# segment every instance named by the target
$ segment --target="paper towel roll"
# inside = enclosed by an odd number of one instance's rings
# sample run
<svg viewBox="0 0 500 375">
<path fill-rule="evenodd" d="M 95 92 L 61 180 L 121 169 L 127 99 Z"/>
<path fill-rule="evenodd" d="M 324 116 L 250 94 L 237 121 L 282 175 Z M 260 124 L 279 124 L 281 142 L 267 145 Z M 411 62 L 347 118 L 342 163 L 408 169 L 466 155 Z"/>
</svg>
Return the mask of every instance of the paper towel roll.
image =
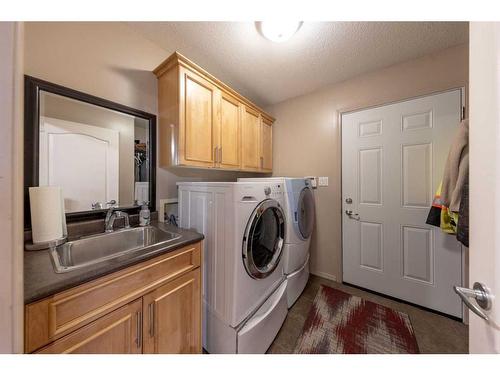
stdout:
<svg viewBox="0 0 500 375">
<path fill-rule="evenodd" d="M 63 221 L 62 195 L 60 187 L 50 186 L 42 187 L 30 187 L 29 191 L 31 215 L 32 233 L 33 244 L 52 241 L 63 237 Z"/>
</svg>

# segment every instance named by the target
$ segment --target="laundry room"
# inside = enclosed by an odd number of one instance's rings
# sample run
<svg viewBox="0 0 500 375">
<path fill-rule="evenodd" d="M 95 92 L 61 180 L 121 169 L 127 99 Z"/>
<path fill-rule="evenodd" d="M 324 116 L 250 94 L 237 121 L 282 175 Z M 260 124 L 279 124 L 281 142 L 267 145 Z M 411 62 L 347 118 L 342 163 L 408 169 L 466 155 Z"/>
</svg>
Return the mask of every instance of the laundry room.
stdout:
<svg viewBox="0 0 500 375">
<path fill-rule="evenodd" d="M 0 352 L 15 354 L 191 354 L 203 361 L 225 353 L 237 361 L 243 353 L 301 360 L 313 354 L 438 354 L 445 364 L 450 355 L 500 353 L 500 309 L 494 295 L 500 290 L 496 217 L 498 133 L 500 24 L 465 17 L 413 18 L 407 16 L 317 19 L 290 17 L 267 19 L 264 15 L 193 18 L 182 14 L 162 19 L 119 16 L 117 20 L 58 18 L 13 19 L 0 21 L 2 54 L 6 59 L 1 71 L 4 124 L 2 172 L 4 259 L 0 264 L 2 302 Z M 473 209 L 491 204 L 490 210 Z"/>
</svg>

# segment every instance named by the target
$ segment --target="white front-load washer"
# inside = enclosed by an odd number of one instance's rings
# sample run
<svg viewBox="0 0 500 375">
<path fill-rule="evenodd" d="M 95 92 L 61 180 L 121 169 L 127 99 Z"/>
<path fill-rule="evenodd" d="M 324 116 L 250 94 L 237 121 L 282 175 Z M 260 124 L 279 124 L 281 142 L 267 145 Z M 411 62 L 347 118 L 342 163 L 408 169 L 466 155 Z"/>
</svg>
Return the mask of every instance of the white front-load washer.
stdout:
<svg viewBox="0 0 500 375">
<path fill-rule="evenodd" d="M 284 252 L 284 271 L 287 278 L 287 293 L 288 307 L 291 307 L 298 298 L 306 286 L 309 276 L 309 249 L 312 232 L 314 228 L 315 214 L 315 204 L 312 186 L 310 179 L 304 178 L 278 177 L 268 177 L 266 178 L 242 178 L 237 180 L 241 182 L 252 182 L 256 183 L 269 182 L 280 183 L 284 185 L 286 198 L 285 202 L 285 208 L 287 223 Z"/>
<path fill-rule="evenodd" d="M 191 182 L 178 184 L 179 190 L 179 223 L 182 228 L 192 228 L 204 234 L 203 249 L 203 346 L 210 353 L 264 353 L 272 342 L 287 315 L 287 306 L 286 281 L 283 268 L 283 255 L 286 229 L 286 216 L 283 208 L 285 196 L 283 184 L 278 182 L 266 182 L 256 183 L 234 182 L 224 183 Z"/>
</svg>

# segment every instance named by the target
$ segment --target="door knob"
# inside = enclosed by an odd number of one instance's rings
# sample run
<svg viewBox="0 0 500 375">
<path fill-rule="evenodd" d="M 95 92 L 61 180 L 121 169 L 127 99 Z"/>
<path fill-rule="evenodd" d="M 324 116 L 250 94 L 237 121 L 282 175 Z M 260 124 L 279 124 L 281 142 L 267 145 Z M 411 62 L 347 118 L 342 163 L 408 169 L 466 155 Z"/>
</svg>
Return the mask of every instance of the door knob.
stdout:
<svg viewBox="0 0 500 375">
<path fill-rule="evenodd" d="M 454 290 L 470 310 L 483 319 L 487 321 L 490 319 L 488 317 L 481 309 L 488 311 L 491 307 L 492 303 L 492 297 L 490 292 L 488 288 L 484 284 L 479 282 L 475 282 L 472 289 L 456 286 L 453 287 Z M 473 303 L 469 300 L 471 298 L 476 301 L 477 305 Z"/>
</svg>

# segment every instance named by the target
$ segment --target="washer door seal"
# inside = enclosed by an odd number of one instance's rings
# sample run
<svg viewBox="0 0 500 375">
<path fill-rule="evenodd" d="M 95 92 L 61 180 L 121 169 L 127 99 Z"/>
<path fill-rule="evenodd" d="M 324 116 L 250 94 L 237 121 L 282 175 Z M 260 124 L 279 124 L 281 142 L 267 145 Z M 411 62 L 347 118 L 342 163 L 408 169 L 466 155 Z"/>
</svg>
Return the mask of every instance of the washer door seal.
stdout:
<svg viewBox="0 0 500 375">
<path fill-rule="evenodd" d="M 279 203 L 273 199 L 266 199 L 260 203 L 254 210 L 247 224 L 243 241 L 243 261 L 246 271 L 253 279 L 262 279 L 267 277 L 275 270 L 279 263 L 282 254 L 285 236 L 285 215 Z"/>
</svg>

